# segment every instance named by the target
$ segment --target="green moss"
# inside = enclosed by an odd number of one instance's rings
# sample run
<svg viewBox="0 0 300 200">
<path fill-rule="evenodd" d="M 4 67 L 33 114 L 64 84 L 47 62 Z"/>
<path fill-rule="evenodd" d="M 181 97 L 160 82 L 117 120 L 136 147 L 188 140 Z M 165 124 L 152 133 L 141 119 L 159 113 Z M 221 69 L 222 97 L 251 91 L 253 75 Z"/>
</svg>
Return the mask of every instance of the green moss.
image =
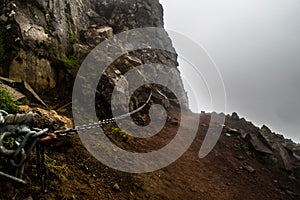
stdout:
<svg viewBox="0 0 300 200">
<path fill-rule="evenodd" d="M 55 68 L 65 70 L 66 74 L 73 75 L 75 75 L 77 72 L 80 66 L 80 64 L 78 60 L 75 56 L 70 56 L 67 58 L 57 58 L 53 60 L 52 64 Z"/>
<path fill-rule="evenodd" d="M 133 140 L 134 137 L 130 134 L 121 129 L 113 124 L 108 124 L 104 127 L 104 131 L 110 138 L 114 139 L 118 138 L 125 142 L 129 142 L 129 141 Z"/>
<path fill-rule="evenodd" d="M 39 193 L 40 191 L 41 190 L 39 186 L 35 185 L 32 185 L 29 187 L 29 191 L 33 193 Z"/>
<path fill-rule="evenodd" d="M 74 68 L 78 68 L 80 65 L 77 59 L 75 58 L 77 57 L 71 56 L 68 58 L 60 58 L 59 60 L 63 65 L 65 67 L 68 69 Z"/>
<path fill-rule="evenodd" d="M 50 156 L 45 155 L 45 163 L 47 168 L 49 172 L 52 176 L 52 177 L 56 177 L 55 181 L 59 181 L 61 182 L 67 180 L 67 178 L 71 173 L 70 169 L 68 167 L 66 164 L 63 164 L 56 160 L 49 157 Z"/>
<path fill-rule="evenodd" d="M 299 181 L 295 176 L 293 173 L 292 174 L 291 173 L 289 177 L 288 177 L 291 182 L 299 182 Z"/>
<path fill-rule="evenodd" d="M 77 38 L 76 34 L 74 34 L 72 30 L 71 29 L 71 28 L 68 29 L 69 39 L 71 44 L 74 44 L 78 42 L 78 38 Z"/>
<path fill-rule="evenodd" d="M 17 107 L 21 104 L 17 101 L 13 100 L 13 97 L 12 99 L 11 94 L 4 90 L 3 91 L 0 87 L 0 109 L 7 111 L 9 113 L 14 113 L 18 112 L 19 107 Z"/>
</svg>

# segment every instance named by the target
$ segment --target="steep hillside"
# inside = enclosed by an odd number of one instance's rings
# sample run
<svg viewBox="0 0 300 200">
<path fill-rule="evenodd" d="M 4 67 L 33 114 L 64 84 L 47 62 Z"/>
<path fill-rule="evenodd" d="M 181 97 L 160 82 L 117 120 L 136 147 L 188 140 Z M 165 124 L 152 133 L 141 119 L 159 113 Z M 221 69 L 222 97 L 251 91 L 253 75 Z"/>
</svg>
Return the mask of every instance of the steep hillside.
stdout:
<svg viewBox="0 0 300 200">
<path fill-rule="evenodd" d="M 0 188 L 1 199 L 23 199 L 29 197 L 33 199 L 208 199 L 294 199 L 300 199 L 300 189 L 299 162 L 289 162 L 297 168 L 289 170 L 285 169 L 281 161 L 282 157 L 276 153 L 278 149 L 270 148 L 270 153 L 266 154 L 256 149 L 251 142 L 243 136 L 243 134 L 258 135 L 267 128 L 265 127 L 260 129 L 243 119 L 236 118 L 236 115 L 228 116 L 219 141 L 211 153 L 202 160 L 197 156 L 208 128 L 211 114 L 201 114 L 201 120 L 196 138 L 186 153 L 178 160 L 165 168 L 151 173 L 139 174 L 133 174 L 120 172 L 107 167 L 92 157 L 82 145 L 78 137 L 74 136 L 70 139 L 54 143 L 48 147 L 46 159 L 49 172 L 49 181 L 48 190 L 45 194 L 39 190 L 34 156 L 26 168 L 26 180 L 31 181 L 27 187 L 18 187 L 3 181 Z M 133 151 L 141 151 L 160 148 L 171 141 L 178 130 L 179 124 L 171 120 L 159 134 L 154 137 L 145 140 L 125 139 L 112 129 L 107 128 L 107 135 L 117 144 L 123 148 L 129 148 Z M 275 144 L 280 141 L 290 145 L 286 150 L 293 146 L 295 155 L 299 153 L 296 151 L 297 145 L 284 140 L 281 136 L 270 133 L 274 138 L 269 141 Z M 200 114 L 181 113 L 191 124 Z M 169 110 L 169 117 L 178 118 L 179 110 Z M 184 130 L 189 131 L 188 123 Z M 294 158 L 292 153 L 287 158 Z"/>
</svg>

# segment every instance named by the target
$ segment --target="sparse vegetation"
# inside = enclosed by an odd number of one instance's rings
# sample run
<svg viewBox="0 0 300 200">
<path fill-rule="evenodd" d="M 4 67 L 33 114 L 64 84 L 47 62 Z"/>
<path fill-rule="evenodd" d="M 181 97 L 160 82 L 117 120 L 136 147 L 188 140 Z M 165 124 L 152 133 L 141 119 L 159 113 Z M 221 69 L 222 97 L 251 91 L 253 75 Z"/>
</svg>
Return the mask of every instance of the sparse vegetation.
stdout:
<svg viewBox="0 0 300 200">
<path fill-rule="evenodd" d="M 4 90 L 0 89 L 0 109 L 7 111 L 9 113 L 15 113 L 17 112 L 19 108 L 20 102 L 13 100 L 13 99 L 9 93 Z"/>
<path fill-rule="evenodd" d="M 114 136 L 109 138 L 113 139 L 114 137 L 114 139 L 118 138 L 125 142 L 127 142 L 133 139 L 134 137 L 128 133 L 122 130 L 118 127 L 117 127 L 113 124 L 109 124 L 104 127 L 105 134 L 107 134 L 109 136 Z"/>
<path fill-rule="evenodd" d="M 299 182 L 299 181 L 295 176 L 293 173 L 291 175 L 290 173 L 289 179 L 290 181 L 295 182 Z"/>
<path fill-rule="evenodd" d="M 39 190 L 41 190 L 39 186 L 35 185 L 31 185 L 29 188 L 29 192 L 30 191 L 33 193 L 37 193 L 41 191 Z"/>
<path fill-rule="evenodd" d="M 51 158 L 45 154 L 45 163 L 47 168 L 49 172 L 50 173 L 58 179 L 59 180 L 52 181 L 52 183 L 59 181 L 65 181 L 70 173 L 71 173 L 70 169 L 66 166 L 68 165 L 64 163 L 63 164 L 56 160 Z"/>
<path fill-rule="evenodd" d="M 71 44 L 74 44 L 78 42 L 78 38 L 77 38 L 76 34 L 74 34 L 72 30 L 71 29 L 71 28 L 68 29 L 69 39 Z"/>
<path fill-rule="evenodd" d="M 62 63 L 62 65 L 68 69 L 77 68 L 80 66 L 80 65 L 77 58 L 75 56 L 71 56 L 68 58 L 61 58 L 57 60 Z"/>
</svg>

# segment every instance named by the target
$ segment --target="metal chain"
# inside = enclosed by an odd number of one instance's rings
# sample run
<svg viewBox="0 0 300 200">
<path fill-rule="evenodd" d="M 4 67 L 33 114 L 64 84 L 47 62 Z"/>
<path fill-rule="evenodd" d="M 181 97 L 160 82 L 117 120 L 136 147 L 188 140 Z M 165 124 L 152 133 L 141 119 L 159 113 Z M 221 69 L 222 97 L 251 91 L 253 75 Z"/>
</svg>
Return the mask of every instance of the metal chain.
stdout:
<svg viewBox="0 0 300 200">
<path fill-rule="evenodd" d="M 140 107 L 128 113 L 115 117 L 107 119 L 101 120 L 100 121 L 88 124 L 81 125 L 79 126 L 75 126 L 75 130 L 78 131 L 82 131 L 86 130 L 95 129 L 103 126 L 104 125 L 116 122 L 118 120 L 123 119 L 132 115 L 140 111 L 149 103 L 151 99 L 153 94 L 152 91 L 151 91 L 149 96 L 146 102 Z"/>
<path fill-rule="evenodd" d="M 78 131 L 82 131 L 86 130 L 95 129 L 103 126 L 104 125 L 116 122 L 118 120 L 123 119 L 130 116 L 131 115 L 136 113 L 143 109 L 150 101 L 153 95 L 152 90 L 154 90 L 165 99 L 168 101 L 170 100 L 174 100 L 176 99 L 171 99 L 169 98 L 158 89 L 154 87 L 151 87 L 151 92 L 147 100 L 142 106 L 137 109 L 126 114 L 111 118 L 98 121 L 98 122 L 91 123 L 78 126 L 75 127 L 75 130 Z M 184 98 L 184 96 L 183 96 L 178 99 Z M 169 102 L 168 103 L 169 105 Z"/>
</svg>

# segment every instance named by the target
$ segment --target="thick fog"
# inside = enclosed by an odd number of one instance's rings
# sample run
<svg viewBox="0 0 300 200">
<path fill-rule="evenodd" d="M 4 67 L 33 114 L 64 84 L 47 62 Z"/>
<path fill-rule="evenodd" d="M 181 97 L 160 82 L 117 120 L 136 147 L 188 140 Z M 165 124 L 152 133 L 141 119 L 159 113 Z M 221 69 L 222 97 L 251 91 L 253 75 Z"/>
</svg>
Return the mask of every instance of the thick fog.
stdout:
<svg viewBox="0 0 300 200">
<path fill-rule="evenodd" d="M 238 112 L 240 116 L 252 121 L 259 126 L 265 124 L 273 131 L 284 135 L 288 138 L 292 138 L 295 142 L 300 142 L 300 16 L 300 0 L 223 0 L 160 0 L 164 8 L 165 27 L 183 34 L 195 41 L 205 49 L 218 68 L 223 79 L 227 97 L 227 108 L 223 112 L 230 113 L 234 111 Z M 197 108 L 190 103 L 192 111 L 204 110 L 211 111 L 209 93 L 204 92 L 208 89 L 201 82 L 206 82 L 188 75 L 192 73 L 187 66 L 188 62 L 180 59 L 180 69 L 185 76 L 190 78 L 189 84 L 194 93 L 201 93 L 202 97 Z M 188 94 L 191 95 L 192 91 L 188 89 Z"/>
</svg>

